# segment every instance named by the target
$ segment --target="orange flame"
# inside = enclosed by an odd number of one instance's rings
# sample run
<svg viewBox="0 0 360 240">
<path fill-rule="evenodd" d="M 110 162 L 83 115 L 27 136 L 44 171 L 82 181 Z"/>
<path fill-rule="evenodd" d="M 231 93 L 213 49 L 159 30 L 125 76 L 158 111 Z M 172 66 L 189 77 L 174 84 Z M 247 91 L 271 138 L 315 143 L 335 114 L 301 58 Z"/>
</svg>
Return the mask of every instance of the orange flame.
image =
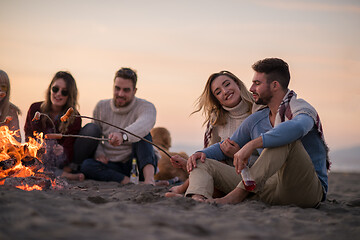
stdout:
<svg viewBox="0 0 360 240">
<path fill-rule="evenodd" d="M 4 179 L 8 177 L 27 177 L 34 176 L 35 174 L 32 168 L 23 165 L 21 160 L 26 157 L 30 157 L 38 159 L 41 162 L 37 157 L 38 150 L 44 146 L 43 133 L 38 134 L 34 133 L 36 139 L 30 137 L 28 142 L 23 144 L 19 143 L 14 137 L 14 136 L 18 135 L 18 131 L 13 131 L 9 130 L 7 126 L 0 126 L 0 162 L 5 163 L 1 165 L 7 164 L 2 161 L 10 161 L 10 162 L 5 170 L 4 167 L 0 168 L 0 178 Z M 29 191 L 36 189 L 36 190 L 40 190 L 43 188 L 37 185 L 32 186 L 24 185 L 20 185 L 22 186 L 17 186 L 18 188 Z M 5 180 L 1 180 L 0 185 L 4 184 Z M 36 171 L 41 172 L 44 170 L 42 169 Z"/>
<path fill-rule="evenodd" d="M 17 188 L 28 191 L 37 190 L 42 190 L 42 187 L 41 187 L 37 185 L 30 186 L 27 184 L 23 185 L 16 186 L 16 188 Z"/>
</svg>

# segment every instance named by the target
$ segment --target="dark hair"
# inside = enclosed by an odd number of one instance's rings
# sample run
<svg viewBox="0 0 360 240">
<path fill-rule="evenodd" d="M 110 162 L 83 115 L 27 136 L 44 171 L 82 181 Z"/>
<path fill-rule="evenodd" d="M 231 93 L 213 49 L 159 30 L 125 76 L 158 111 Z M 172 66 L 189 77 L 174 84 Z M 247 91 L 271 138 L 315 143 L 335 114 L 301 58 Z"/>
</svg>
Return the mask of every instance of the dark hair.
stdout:
<svg viewBox="0 0 360 240">
<path fill-rule="evenodd" d="M 78 110 L 78 104 L 77 100 L 78 96 L 78 91 L 75 79 L 74 78 L 69 72 L 65 71 L 60 71 L 55 74 L 46 91 L 45 97 L 45 101 L 42 103 L 41 107 L 41 111 L 44 113 L 48 114 L 52 111 L 51 94 L 51 88 L 54 82 L 59 79 L 63 79 L 65 81 L 67 90 L 69 92 L 67 101 L 65 105 L 63 106 L 62 113 L 66 112 L 68 108 L 72 107 L 75 111 L 75 113 L 78 113 L 77 108 Z M 73 123 L 74 119 L 75 118 L 73 118 L 66 122 L 61 122 L 59 129 L 61 133 L 66 133 L 68 125 Z"/>
<path fill-rule="evenodd" d="M 252 69 L 257 72 L 261 73 L 265 73 L 267 78 L 267 83 L 270 83 L 274 81 L 278 81 L 282 87 L 283 89 L 287 89 L 290 81 L 290 76 L 289 67 L 287 63 L 281 59 L 277 58 L 267 58 L 258 61 L 252 65 Z"/>
<path fill-rule="evenodd" d="M 134 89 L 136 87 L 137 81 L 137 76 L 136 71 L 133 70 L 129 68 L 121 68 L 121 69 L 117 71 L 115 75 L 114 80 L 118 77 L 130 80 L 133 82 Z"/>
</svg>

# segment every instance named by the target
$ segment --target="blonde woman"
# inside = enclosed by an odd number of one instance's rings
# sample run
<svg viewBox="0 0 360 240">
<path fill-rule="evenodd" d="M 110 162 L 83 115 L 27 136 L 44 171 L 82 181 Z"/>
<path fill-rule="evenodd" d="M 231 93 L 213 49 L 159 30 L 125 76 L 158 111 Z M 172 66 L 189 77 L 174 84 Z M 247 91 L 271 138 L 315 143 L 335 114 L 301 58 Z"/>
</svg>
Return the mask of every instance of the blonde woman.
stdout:
<svg viewBox="0 0 360 240">
<path fill-rule="evenodd" d="M 207 125 L 204 138 L 204 148 L 218 142 L 222 142 L 221 147 L 223 151 L 230 159 L 225 163 L 232 164 L 232 155 L 240 148 L 235 142 L 230 140 L 229 137 L 234 133 L 237 128 L 251 113 L 259 108 L 259 106 L 255 105 L 252 95 L 247 89 L 242 81 L 229 71 L 220 71 L 220 72 L 212 74 L 207 81 L 203 92 L 197 100 L 197 109 L 192 113 L 196 113 L 202 111 L 205 118 L 204 125 Z M 170 197 L 179 194 L 184 193 L 188 185 L 188 179 L 183 185 L 177 186 L 170 189 L 171 192 L 165 195 Z M 171 158 L 172 166 L 179 168 L 183 168 L 186 172 L 186 160 L 177 155 Z M 257 160 L 255 156 L 253 161 Z"/>
<path fill-rule="evenodd" d="M 15 131 L 19 130 L 19 124 L 18 115 L 22 113 L 21 112 L 19 108 L 10 102 L 10 81 L 8 76 L 6 72 L 2 70 L 0 70 L 0 126 L 2 126 L 6 125 L 11 131 Z M 21 138 L 20 131 L 18 131 L 15 137 L 17 141 L 21 142 Z M 7 117 L 11 117 L 7 119 Z"/>
</svg>

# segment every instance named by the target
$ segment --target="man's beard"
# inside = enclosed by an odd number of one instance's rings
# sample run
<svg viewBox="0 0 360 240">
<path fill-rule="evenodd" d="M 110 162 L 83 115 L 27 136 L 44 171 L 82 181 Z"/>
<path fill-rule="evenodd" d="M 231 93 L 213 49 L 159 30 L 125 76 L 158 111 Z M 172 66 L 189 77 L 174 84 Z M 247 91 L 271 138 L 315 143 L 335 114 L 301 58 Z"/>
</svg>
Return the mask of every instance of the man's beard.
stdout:
<svg viewBox="0 0 360 240">
<path fill-rule="evenodd" d="M 271 100 L 273 96 L 269 93 L 271 91 L 268 91 L 266 95 L 261 97 L 257 94 L 258 98 L 259 97 L 255 102 L 256 104 L 263 105 L 268 105 L 268 104 Z"/>
<path fill-rule="evenodd" d="M 272 98 L 272 96 L 267 96 L 269 97 L 260 98 L 259 97 L 257 101 L 255 101 L 256 104 L 263 105 L 267 105 L 270 101 Z"/>
<path fill-rule="evenodd" d="M 132 100 L 128 101 L 124 98 L 120 98 L 123 100 L 121 104 L 118 104 L 117 101 L 118 98 L 115 98 L 114 103 L 116 107 L 124 107 L 128 106 L 131 102 L 131 101 Z"/>
</svg>

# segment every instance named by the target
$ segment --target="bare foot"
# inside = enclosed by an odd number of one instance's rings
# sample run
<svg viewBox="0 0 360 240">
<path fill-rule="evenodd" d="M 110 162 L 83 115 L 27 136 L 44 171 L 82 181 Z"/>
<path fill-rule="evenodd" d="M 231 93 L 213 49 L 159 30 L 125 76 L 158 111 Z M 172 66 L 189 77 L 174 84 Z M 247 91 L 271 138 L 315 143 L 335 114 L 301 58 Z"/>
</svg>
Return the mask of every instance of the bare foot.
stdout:
<svg viewBox="0 0 360 240">
<path fill-rule="evenodd" d="M 155 182 L 155 185 L 158 186 L 169 186 L 169 181 L 167 180 L 159 180 Z"/>
<path fill-rule="evenodd" d="M 214 199 L 214 202 L 220 204 L 236 204 L 241 202 L 245 199 L 248 194 L 248 192 L 240 188 L 236 187 L 236 188 L 225 196 L 221 198 L 218 198 Z"/>
<path fill-rule="evenodd" d="M 123 177 L 125 178 L 121 181 L 121 185 L 122 183 L 124 185 L 129 183 L 130 182 L 130 178 L 126 176 Z"/>
<path fill-rule="evenodd" d="M 75 174 L 69 173 L 64 171 L 61 176 L 67 178 L 65 179 L 71 180 L 84 181 L 85 177 L 83 173 L 79 173 Z"/>
<path fill-rule="evenodd" d="M 182 186 L 183 185 L 177 185 L 179 186 L 174 186 L 169 189 L 169 193 L 170 192 L 178 194 L 183 194 L 185 192 Z"/>
<path fill-rule="evenodd" d="M 176 193 L 181 194 L 185 193 L 189 185 L 189 179 L 185 179 L 187 180 L 182 184 L 177 186 L 175 186 L 169 189 L 171 190 L 168 191 Z"/>
<path fill-rule="evenodd" d="M 180 194 L 172 192 L 167 192 L 166 194 L 165 192 L 165 197 L 169 198 L 174 197 L 184 197 L 184 195 L 182 194 Z"/>
<path fill-rule="evenodd" d="M 202 195 L 194 194 L 193 196 L 192 194 L 192 199 L 199 202 L 206 202 L 207 199 L 203 196 Z"/>
<path fill-rule="evenodd" d="M 145 179 L 144 184 L 151 185 L 155 186 L 155 182 L 154 178 L 149 178 L 151 179 Z"/>
<path fill-rule="evenodd" d="M 85 179 L 85 175 L 83 173 L 79 173 L 78 175 L 79 179 L 79 181 L 84 181 Z"/>
</svg>

